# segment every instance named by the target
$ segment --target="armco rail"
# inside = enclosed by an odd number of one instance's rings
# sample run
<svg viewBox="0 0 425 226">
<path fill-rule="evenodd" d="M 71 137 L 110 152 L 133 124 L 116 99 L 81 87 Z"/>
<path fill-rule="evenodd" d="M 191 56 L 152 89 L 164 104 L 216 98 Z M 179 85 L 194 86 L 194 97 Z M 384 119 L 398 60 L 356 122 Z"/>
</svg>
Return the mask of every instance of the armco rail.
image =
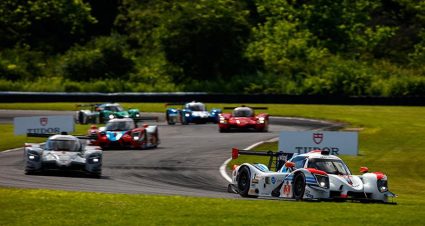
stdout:
<svg viewBox="0 0 425 226">
<path fill-rule="evenodd" d="M 298 104 L 309 104 L 352 105 L 389 105 L 412 106 L 425 106 L 425 96 L 399 97 L 366 97 L 332 96 L 309 96 L 265 94 L 227 94 L 215 93 L 193 92 L 155 93 L 76 93 L 54 92 L 0 92 L 0 103 L 27 102 L 118 102 L 183 102 L 195 100 L 198 101 L 215 103 L 275 103 Z"/>
</svg>

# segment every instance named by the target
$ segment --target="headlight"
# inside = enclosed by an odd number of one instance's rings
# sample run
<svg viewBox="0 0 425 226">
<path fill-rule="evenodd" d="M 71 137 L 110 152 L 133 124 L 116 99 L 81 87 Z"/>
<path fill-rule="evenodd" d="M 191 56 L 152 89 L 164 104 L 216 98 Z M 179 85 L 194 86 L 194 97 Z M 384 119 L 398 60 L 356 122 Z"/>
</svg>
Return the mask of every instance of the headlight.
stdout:
<svg viewBox="0 0 425 226">
<path fill-rule="evenodd" d="M 99 163 L 101 161 L 101 157 L 99 156 L 93 156 L 89 158 L 88 161 L 90 163 Z"/>
<path fill-rule="evenodd" d="M 191 114 L 187 113 L 186 112 L 185 117 L 189 117 L 190 115 Z"/>
<path fill-rule="evenodd" d="M 37 161 L 41 158 L 40 157 L 38 154 L 34 153 L 28 153 L 28 156 L 27 156 L 29 160 L 33 161 Z"/>
<path fill-rule="evenodd" d="M 378 180 L 377 183 L 378 190 L 382 193 L 385 192 L 389 191 L 388 190 L 387 180 Z"/>
<path fill-rule="evenodd" d="M 265 122 L 265 118 L 264 117 L 260 117 L 257 122 L 260 124 L 264 124 Z"/>
<path fill-rule="evenodd" d="M 108 119 L 113 119 L 114 118 L 114 114 L 113 116 L 112 114 L 108 116 L 110 118 Z"/>
<path fill-rule="evenodd" d="M 319 186 L 323 188 L 329 188 L 329 177 L 327 176 L 315 174 L 315 176 L 317 180 Z"/>
<path fill-rule="evenodd" d="M 133 139 L 135 140 L 139 140 L 141 138 L 138 136 L 134 136 Z"/>
<path fill-rule="evenodd" d="M 220 117 L 219 121 L 220 119 L 220 123 L 225 124 L 227 124 L 227 122 L 225 118 L 224 117 Z"/>
<path fill-rule="evenodd" d="M 140 114 L 137 114 L 134 116 L 139 117 L 140 117 Z"/>
</svg>

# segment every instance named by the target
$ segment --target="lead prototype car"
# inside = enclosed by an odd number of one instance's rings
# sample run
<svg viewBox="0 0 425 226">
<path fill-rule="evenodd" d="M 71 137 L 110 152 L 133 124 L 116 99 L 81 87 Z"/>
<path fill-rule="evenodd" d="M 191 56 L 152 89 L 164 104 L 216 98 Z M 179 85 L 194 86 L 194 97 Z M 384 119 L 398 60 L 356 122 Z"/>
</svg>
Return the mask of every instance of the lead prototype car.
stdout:
<svg viewBox="0 0 425 226">
<path fill-rule="evenodd" d="M 286 161 L 287 154 L 280 152 L 258 152 L 234 149 L 232 149 L 232 159 L 237 158 L 239 154 L 270 156 L 270 161 L 269 165 L 244 163 L 239 166 L 235 166 L 232 175 L 232 183 L 229 184 L 228 191 L 240 194 L 243 197 L 277 197 L 285 199 L 306 200 L 357 200 L 363 202 L 369 202 L 394 203 L 389 201 L 389 197 L 396 197 L 393 193 L 389 191 L 387 176 L 381 172 L 373 172 L 369 173 L 366 167 L 361 168 L 362 175 L 352 175 L 348 167 L 339 157 L 332 155 L 325 151 L 313 151 L 308 153 L 296 155 Z M 271 171 L 270 168 L 275 157 L 275 163 L 276 171 Z"/>
<path fill-rule="evenodd" d="M 48 138 L 46 142 L 42 144 L 28 143 L 25 144 L 24 152 L 25 174 L 32 174 L 49 170 L 71 170 L 82 171 L 90 175 L 97 177 L 101 177 L 102 169 L 102 151 L 100 147 L 92 146 L 87 146 L 85 142 L 77 137 L 70 135 L 53 135 Z M 28 134 L 28 136 L 35 136 L 42 137 L 46 135 L 42 134 Z M 85 137 L 80 137 L 83 139 L 88 139 Z"/>
<path fill-rule="evenodd" d="M 253 109 L 268 109 L 265 107 L 248 107 L 243 105 L 239 107 L 234 108 L 226 107 L 223 109 L 233 109 L 232 113 L 224 113 L 220 114 L 218 126 L 219 126 L 219 132 L 228 132 L 232 130 L 245 130 L 247 131 L 252 130 L 260 132 L 268 132 L 269 118 L 269 114 L 265 113 L 256 114 Z"/>
</svg>

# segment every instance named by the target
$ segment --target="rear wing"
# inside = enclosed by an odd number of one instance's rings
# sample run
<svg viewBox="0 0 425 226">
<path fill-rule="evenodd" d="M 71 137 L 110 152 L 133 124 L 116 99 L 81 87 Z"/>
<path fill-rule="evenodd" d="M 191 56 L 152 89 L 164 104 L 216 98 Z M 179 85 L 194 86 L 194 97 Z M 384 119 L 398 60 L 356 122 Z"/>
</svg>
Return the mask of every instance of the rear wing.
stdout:
<svg viewBox="0 0 425 226">
<path fill-rule="evenodd" d="M 269 158 L 268 168 L 270 169 L 273 167 L 277 170 L 281 168 L 293 154 L 291 153 L 278 152 L 268 151 L 257 151 L 245 150 L 241 150 L 237 148 L 232 148 L 232 159 L 236 159 L 241 155 L 265 156 L 266 156 L 270 157 Z"/>
<path fill-rule="evenodd" d="M 54 135 L 58 135 L 59 134 L 51 133 L 42 133 L 44 134 L 38 133 L 27 133 L 27 137 L 37 137 L 44 138 L 42 137 L 46 138 L 50 137 Z M 95 139 L 98 137 L 95 135 L 89 136 L 85 135 L 71 135 L 79 139 Z M 64 135 L 68 135 L 66 134 L 61 134 Z"/>
</svg>

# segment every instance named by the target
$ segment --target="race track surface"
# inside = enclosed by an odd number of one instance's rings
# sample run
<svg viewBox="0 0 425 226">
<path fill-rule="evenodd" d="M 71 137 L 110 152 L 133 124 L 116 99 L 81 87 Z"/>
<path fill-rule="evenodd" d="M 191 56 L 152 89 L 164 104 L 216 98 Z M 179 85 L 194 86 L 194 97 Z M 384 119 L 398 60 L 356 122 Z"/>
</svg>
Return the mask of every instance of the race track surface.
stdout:
<svg viewBox="0 0 425 226">
<path fill-rule="evenodd" d="M 220 175 L 219 168 L 227 158 L 231 158 L 231 147 L 245 148 L 257 142 L 278 137 L 280 130 L 296 130 L 319 129 L 334 125 L 324 122 L 285 118 L 273 118 L 269 133 L 249 132 L 219 133 L 217 124 L 205 124 L 184 126 L 180 125 L 169 126 L 162 122 L 158 122 L 161 142 L 159 148 L 147 150 L 110 150 L 104 151 L 103 164 L 103 178 L 97 179 L 74 173 L 51 173 L 40 175 L 25 175 L 23 168 L 23 149 L 0 153 L 0 186 L 28 188 L 39 188 L 98 192 L 140 194 L 154 194 L 233 198 L 239 195 L 227 193 L 227 181 Z M 54 111 L 30 113 L 21 110 L 21 114 L 13 111 L 14 115 L 55 115 Z M 0 111 L 0 122 L 11 122 L 11 118 L 7 111 Z"/>
</svg>

